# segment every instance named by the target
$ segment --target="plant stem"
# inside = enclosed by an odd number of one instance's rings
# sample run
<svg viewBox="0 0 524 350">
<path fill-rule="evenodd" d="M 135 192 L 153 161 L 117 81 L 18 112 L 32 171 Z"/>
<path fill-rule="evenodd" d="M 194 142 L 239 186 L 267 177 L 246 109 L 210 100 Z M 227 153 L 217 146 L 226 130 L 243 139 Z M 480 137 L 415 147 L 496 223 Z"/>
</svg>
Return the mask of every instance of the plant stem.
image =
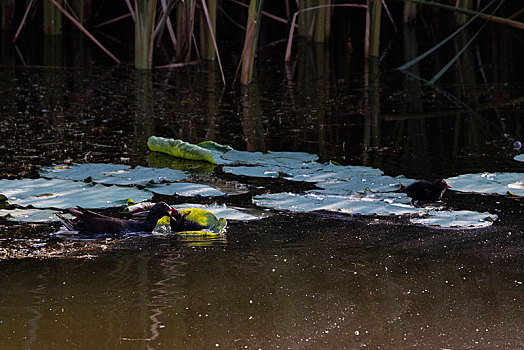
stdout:
<svg viewBox="0 0 524 350">
<path fill-rule="evenodd" d="M 369 55 L 373 57 L 378 57 L 379 55 L 380 36 L 381 20 L 382 4 L 381 0 L 373 0 L 373 4 L 371 16 L 371 20 L 370 43 L 370 50 Z"/>
<path fill-rule="evenodd" d="M 62 27 L 62 17 L 60 12 L 53 4 L 50 0 L 43 0 L 43 18 L 44 16 L 43 25 L 43 31 L 44 35 L 60 35 Z M 63 0 L 57 0 L 57 2 L 60 6 L 63 2 Z"/>
<path fill-rule="evenodd" d="M 156 10 L 156 0 L 135 0 L 135 68 L 140 69 L 151 69 L 153 58 L 153 48 L 154 30 Z"/>
</svg>

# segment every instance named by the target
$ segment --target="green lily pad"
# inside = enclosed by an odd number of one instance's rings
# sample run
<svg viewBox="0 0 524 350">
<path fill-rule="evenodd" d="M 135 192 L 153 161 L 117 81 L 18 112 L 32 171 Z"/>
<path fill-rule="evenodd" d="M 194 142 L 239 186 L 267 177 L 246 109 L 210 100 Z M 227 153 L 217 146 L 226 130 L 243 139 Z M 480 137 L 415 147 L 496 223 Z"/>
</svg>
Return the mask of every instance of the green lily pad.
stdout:
<svg viewBox="0 0 524 350">
<path fill-rule="evenodd" d="M 58 179 L 42 179 L 0 180 L 0 193 L 6 196 L 11 204 L 16 204 L 22 206 L 27 206 L 31 205 L 37 208 L 55 208 L 64 209 L 69 207 L 82 206 L 88 208 L 103 208 L 122 205 L 126 204 L 128 198 L 133 198 L 138 202 L 151 199 L 153 195 L 151 192 L 128 187 L 108 186 Z"/>
<path fill-rule="evenodd" d="M 513 158 L 517 161 L 519 161 L 524 162 L 524 154 L 521 154 L 516 156 Z"/>
<path fill-rule="evenodd" d="M 223 218 L 218 219 L 212 212 L 201 208 L 189 208 L 180 210 L 181 214 L 189 213 L 186 217 L 186 219 L 194 221 L 201 225 L 205 227 L 205 229 L 201 231 L 186 231 L 178 232 L 175 234 L 188 235 L 219 235 L 224 233 L 227 225 L 227 220 Z"/>
<path fill-rule="evenodd" d="M 211 212 L 216 216 L 220 218 L 224 218 L 228 220 L 245 221 L 256 220 L 260 219 L 260 216 L 255 215 L 245 212 L 245 209 L 238 208 L 226 206 L 226 204 L 221 204 L 214 203 L 207 205 L 202 204 L 186 203 L 181 204 L 173 205 L 179 210 L 194 208 L 199 208 L 207 210 Z"/>
<path fill-rule="evenodd" d="M 151 168 L 138 166 L 132 169 L 126 165 L 122 165 L 99 163 L 87 163 L 89 164 L 56 165 L 42 168 L 39 175 L 46 178 L 53 178 L 71 180 L 83 180 L 91 177 L 92 181 L 98 183 L 122 185 L 145 185 L 149 183 L 159 183 L 165 181 L 179 181 L 187 178 L 190 174 L 184 171 L 162 168 Z"/>
<path fill-rule="evenodd" d="M 513 195 L 524 196 L 524 186 L 521 185 L 524 183 L 524 173 L 476 173 L 474 174 L 466 174 L 446 179 L 447 183 L 451 186 L 453 190 L 463 192 L 481 193 L 488 194 L 498 194 L 503 195 L 510 191 Z"/>
<path fill-rule="evenodd" d="M 216 196 L 224 196 L 225 193 L 213 187 L 207 185 L 194 183 L 167 183 L 163 184 L 150 184 L 145 187 L 146 189 L 155 193 L 167 195 L 177 195 L 186 197 L 197 196 L 207 197 Z"/>
<path fill-rule="evenodd" d="M 223 158 L 223 154 L 225 153 L 233 150 L 233 148 L 227 145 L 222 145 L 217 143 L 213 141 L 205 141 L 198 144 L 196 145 L 210 151 L 213 157 L 215 164 L 223 165 L 226 164 L 231 164 L 234 163 Z"/>
<path fill-rule="evenodd" d="M 8 204 L 8 198 L 4 195 L 0 194 L 0 209 L 3 209 L 7 208 Z"/>
<path fill-rule="evenodd" d="M 42 223 L 59 221 L 58 216 L 54 215 L 57 211 L 46 209 L 18 209 L 6 210 L 0 210 L 0 216 L 6 217 L 5 218 L 10 221 L 23 222 L 37 222 Z M 63 214 L 63 216 L 72 219 L 72 216 L 69 214 Z"/>
<path fill-rule="evenodd" d="M 181 140 L 170 139 L 166 138 L 150 136 L 147 143 L 151 151 L 161 152 L 176 157 L 193 160 L 207 161 L 213 164 L 216 164 L 215 160 L 212 154 L 209 150 L 196 145 L 185 142 Z"/>
<path fill-rule="evenodd" d="M 498 217 L 497 215 L 486 212 L 480 213 L 471 211 L 461 210 L 459 211 L 429 211 L 427 214 L 417 218 L 411 218 L 410 220 L 412 223 L 443 228 L 480 228 L 490 226 Z"/>
</svg>

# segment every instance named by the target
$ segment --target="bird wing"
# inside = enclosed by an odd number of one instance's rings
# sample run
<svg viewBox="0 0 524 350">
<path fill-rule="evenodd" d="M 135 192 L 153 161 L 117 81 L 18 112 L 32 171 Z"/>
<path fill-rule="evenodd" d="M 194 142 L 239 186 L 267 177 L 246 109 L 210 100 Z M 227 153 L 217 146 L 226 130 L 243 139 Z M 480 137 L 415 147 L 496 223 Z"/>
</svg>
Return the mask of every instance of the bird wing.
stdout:
<svg viewBox="0 0 524 350">
<path fill-rule="evenodd" d="M 73 222 L 72 222 L 68 219 L 63 216 L 59 213 L 55 213 L 55 214 L 66 228 L 71 231 L 76 231 L 76 229 L 74 227 Z"/>
<path fill-rule="evenodd" d="M 103 215 L 92 211 L 79 206 L 77 206 L 77 207 L 81 213 L 81 214 L 86 215 L 88 215 L 93 217 L 104 218 L 109 218 L 105 215 Z"/>
</svg>

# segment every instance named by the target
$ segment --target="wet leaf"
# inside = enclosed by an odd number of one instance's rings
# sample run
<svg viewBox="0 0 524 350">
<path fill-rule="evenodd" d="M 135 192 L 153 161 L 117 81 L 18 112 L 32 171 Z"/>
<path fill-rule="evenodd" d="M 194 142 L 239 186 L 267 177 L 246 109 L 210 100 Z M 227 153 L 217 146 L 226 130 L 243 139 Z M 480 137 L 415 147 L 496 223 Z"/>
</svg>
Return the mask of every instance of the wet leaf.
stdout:
<svg viewBox="0 0 524 350">
<path fill-rule="evenodd" d="M 446 179 L 447 183 L 451 186 L 453 190 L 463 192 L 481 193 L 488 194 L 497 194 L 504 195 L 509 191 L 513 194 L 519 196 L 524 196 L 524 187 L 521 188 L 519 184 L 524 182 L 524 173 L 477 173 L 473 174 L 466 174 Z"/>
<path fill-rule="evenodd" d="M 7 208 L 8 204 L 8 200 L 6 196 L 1 194 L 0 195 L 0 209 L 4 209 Z"/>
<path fill-rule="evenodd" d="M 158 194 L 171 195 L 177 195 L 186 197 L 199 196 L 205 197 L 212 196 L 224 196 L 225 193 L 213 187 L 207 185 L 194 183 L 168 183 L 164 184 L 150 184 L 145 187 L 148 190 Z"/>
<path fill-rule="evenodd" d="M 477 212 L 462 210 L 457 211 L 430 211 L 424 216 L 417 218 L 411 218 L 410 221 L 416 224 L 421 224 L 429 226 L 434 226 L 444 228 L 478 228 L 490 226 L 498 218 L 497 215 L 486 212 L 481 213 Z"/>
<path fill-rule="evenodd" d="M 174 205 L 176 209 L 180 210 L 192 208 L 198 208 L 205 209 L 211 212 L 216 216 L 220 218 L 224 218 L 228 220 L 247 221 L 260 219 L 260 216 L 253 214 L 247 213 L 246 209 L 227 206 L 224 204 L 219 204 L 215 203 L 207 205 L 188 203 Z"/>
<path fill-rule="evenodd" d="M 54 215 L 57 211 L 45 209 L 16 209 L 8 210 L 0 209 L 0 216 L 6 217 L 5 218 L 10 221 L 23 222 L 41 222 L 39 223 L 48 222 L 52 222 L 59 221 L 58 216 Z M 62 214 L 66 217 L 72 219 L 72 216 L 68 214 Z"/>
<path fill-rule="evenodd" d="M 151 151 L 161 152 L 176 157 L 193 160 L 207 161 L 213 164 L 216 164 L 215 160 L 212 154 L 209 150 L 196 145 L 185 142 L 181 140 L 170 139 L 166 138 L 151 136 L 148 140 L 148 146 Z"/>
<path fill-rule="evenodd" d="M 519 161 L 524 162 L 524 154 L 521 154 L 516 156 L 513 158 L 517 161 Z"/>
<path fill-rule="evenodd" d="M 253 197 L 253 201 L 256 205 L 281 210 L 287 210 L 297 212 L 309 212 L 319 210 L 338 212 L 347 214 L 374 215 L 386 216 L 395 215 L 418 214 L 419 218 L 410 220 L 414 223 L 444 227 L 456 227 L 473 228 L 489 226 L 492 222 L 485 218 L 490 217 L 495 221 L 497 216 L 493 214 L 468 211 L 440 211 L 435 209 L 417 208 L 410 205 L 410 199 L 403 193 L 387 192 L 389 193 L 363 193 L 347 196 L 313 193 L 302 194 L 286 193 L 266 194 Z"/>
<path fill-rule="evenodd" d="M 178 232 L 175 234 L 188 235 L 219 235 L 224 233 L 227 225 L 227 220 L 224 218 L 218 218 L 210 211 L 200 208 L 188 208 L 179 210 L 182 215 L 189 213 L 186 217 L 186 219 L 191 220 L 205 227 L 202 231 L 186 231 Z"/>
<path fill-rule="evenodd" d="M 0 193 L 6 196 L 11 204 L 16 204 L 22 206 L 32 205 L 36 208 L 55 208 L 64 209 L 69 207 L 82 206 L 88 208 L 103 208 L 122 205 L 126 204 L 128 198 L 133 198 L 138 202 L 151 199 L 153 195 L 151 192 L 128 187 L 108 186 L 58 179 L 41 179 L 0 180 Z"/>
<path fill-rule="evenodd" d="M 69 167 L 65 165 L 45 167 L 40 170 L 40 176 L 47 178 L 54 178 L 72 180 L 84 180 L 89 178 L 94 182 L 98 183 L 122 185 L 145 185 L 149 183 L 158 183 L 166 181 L 170 182 L 183 180 L 189 177 L 189 173 L 184 171 L 165 168 L 151 168 L 138 166 L 132 169 L 126 165 L 121 165 L 101 163 L 89 163 L 87 164 L 74 164 Z"/>
</svg>

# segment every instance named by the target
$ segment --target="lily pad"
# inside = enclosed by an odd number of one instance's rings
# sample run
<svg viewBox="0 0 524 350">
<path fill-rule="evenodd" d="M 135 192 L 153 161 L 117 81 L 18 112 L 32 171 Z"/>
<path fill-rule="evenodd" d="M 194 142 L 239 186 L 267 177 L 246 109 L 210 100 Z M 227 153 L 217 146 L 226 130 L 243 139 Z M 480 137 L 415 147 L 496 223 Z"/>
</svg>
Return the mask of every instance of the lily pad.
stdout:
<svg viewBox="0 0 524 350">
<path fill-rule="evenodd" d="M 451 186 L 453 190 L 463 192 L 468 192 L 490 194 L 498 194 L 503 195 L 507 193 L 508 191 L 517 196 L 524 196 L 524 188 L 519 185 L 520 183 L 524 182 L 524 173 L 477 173 L 473 174 L 466 174 L 446 179 L 447 183 Z"/>
<path fill-rule="evenodd" d="M 187 231 L 177 232 L 177 234 L 186 235 L 219 235 L 224 233 L 227 225 L 227 220 L 223 218 L 218 219 L 212 212 L 204 209 L 198 208 L 188 208 L 180 210 L 181 214 L 183 215 L 189 212 L 189 213 L 186 217 L 186 219 L 194 221 L 201 225 L 205 227 L 205 229 L 201 231 Z"/>
<path fill-rule="evenodd" d="M 266 166 L 270 165 L 277 166 L 294 167 L 303 163 L 309 163 L 319 159 L 317 155 L 303 152 L 278 152 L 268 151 L 267 153 L 257 152 L 248 152 L 244 151 L 230 150 L 222 155 L 223 159 L 244 165 L 259 165 Z"/>
<path fill-rule="evenodd" d="M 207 197 L 216 196 L 224 196 L 225 193 L 213 187 L 207 185 L 194 183 L 167 183 L 163 184 L 150 184 L 145 187 L 148 190 L 158 194 L 171 195 L 177 195 L 186 197 L 197 196 Z"/>
<path fill-rule="evenodd" d="M 70 180 L 83 180 L 91 177 L 92 181 L 98 183 L 122 185 L 145 185 L 149 183 L 159 183 L 165 181 L 173 182 L 182 180 L 188 178 L 190 174 L 184 171 L 165 168 L 151 168 L 138 166 L 132 169 L 126 165 L 121 165 L 101 163 L 87 163 L 89 164 L 56 165 L 42 168 L 39 175 L 46 178 L 54 178 Z"/>
<path fill-rule="evenodd" d="M 214 164 L 220 164 L 218 165 L 231 164 L 235 162 L 227 160 L 223 157 L 224 152 L 225 153 L 233 150 L 233 148 L 228 145 L 222 145 L 217 143 L 213 141 L 206 141 L 199 143 L 197 146 L 201 147 L 211 152 L 212 155 L 214 160 Z"/>
<path fill-rule="evenodd" d="M 151 151 L 162 152 L 176 157 L 193 160 L 207 161 L 213 164 L 216 164 L 215 160 L 212 154 L 209 150 L 193 144 L 180 140 L 151 136 L 148 140 L 147 144 Z"/>
<path fill-rule="evenodd" d="M 517 161 L 519 161 L 524 162 L 524 154 L 521 154 L 516 156 L 513 158 Z"/>
<path fill-rule="evenodd" d="M 486 212 L 480 213 L 471 211 L 461 210 L 459 211 L 431 211 L 426 214 L 418 218 L 411 218 L 410 220 L 412 223 L 443 228 L 478 228 L 490 226 L 498 217 L 497 215 Z"/>
<path fill-rule="evenodd" d="M 260 216 L 255 215 L 246 213 L 244 209 L 233 207 L 226 206 L 226 204 L 221 204 L 213 203 L 208 205 L 187 203 L 173 205 L 176 209 L 180 210 L 192 208 L 199 208 L 207 210 L 213 213 L 215 216 L 229 220 L 243 221 L 256 220 L 260 219 Z"/>
<path fill-rule="evenodd" d="M 403 193 L 387 192 L 389 193 L 363 193 L 347 196 L 313 193 L 303 194 L 285 193 L 267 194 L 253 197 L 253 202 L 257 205 L 270 208 L 298 212 L 308 212 L 321 210 L 352 214 L 385 216 L 394 215 L 419 214 L 419 218 L 411 219 L 411 222 L 426 225 L 445 227 L 477 228 L 491 225 L 493 221 L 497 219 L 496 215 L 488 213 L 481 213 L 469 211 L 440 211 L 433 209 L 416 208 L 410 205 L 410 199 Z"/>
<path fill-rule="evenodd" d="M 38 222 L 42 223 L 49 222 L 59 221 L 58 216 L 54 215 L 57 211 L 45 209 L 18 209 L 6 210 L 0 210 L 0 216 L 6 217 L 5 218 L 10 221 L 23 222 Z M 72 218 L 71 214 L 64 214 L 64 216 L 68 218 Z"/>
<path fill-rule="evenodd" d="M 371 194 L 366 196 L 362 194 L 358 195 L 346 196 L 314 193 L 300 194 L 285 192 L 284 193 L 266 194 L 253 197 L 253 203 L 259 206 L 282 210 L 287 210 L 297 212 L 308 212 L 322 210 L 338 212 L 350 214 L 373 215 L 398 215 L 419 213 L 419 209 L 409 205 L 409 198 L 403 193 L 393 193 Z"/>
<path fill-rule="evenodd" d="M 126 204 L 128 198 L 133 198 L 138 202 L 151 199 L 153 195 L 151 192 L 128 187 L 108 186 L 58 179 L 42 179 L 0 180 L 0 193 L 6 196 L 11 204 L 16 204 L 22 206 L 26 206 L 31 205 L 37 208 L 53 208 L 64 209 L 69 207 L 82 206 L 88 208 L 103 208 L 122 205 Z"/>
</svg>

